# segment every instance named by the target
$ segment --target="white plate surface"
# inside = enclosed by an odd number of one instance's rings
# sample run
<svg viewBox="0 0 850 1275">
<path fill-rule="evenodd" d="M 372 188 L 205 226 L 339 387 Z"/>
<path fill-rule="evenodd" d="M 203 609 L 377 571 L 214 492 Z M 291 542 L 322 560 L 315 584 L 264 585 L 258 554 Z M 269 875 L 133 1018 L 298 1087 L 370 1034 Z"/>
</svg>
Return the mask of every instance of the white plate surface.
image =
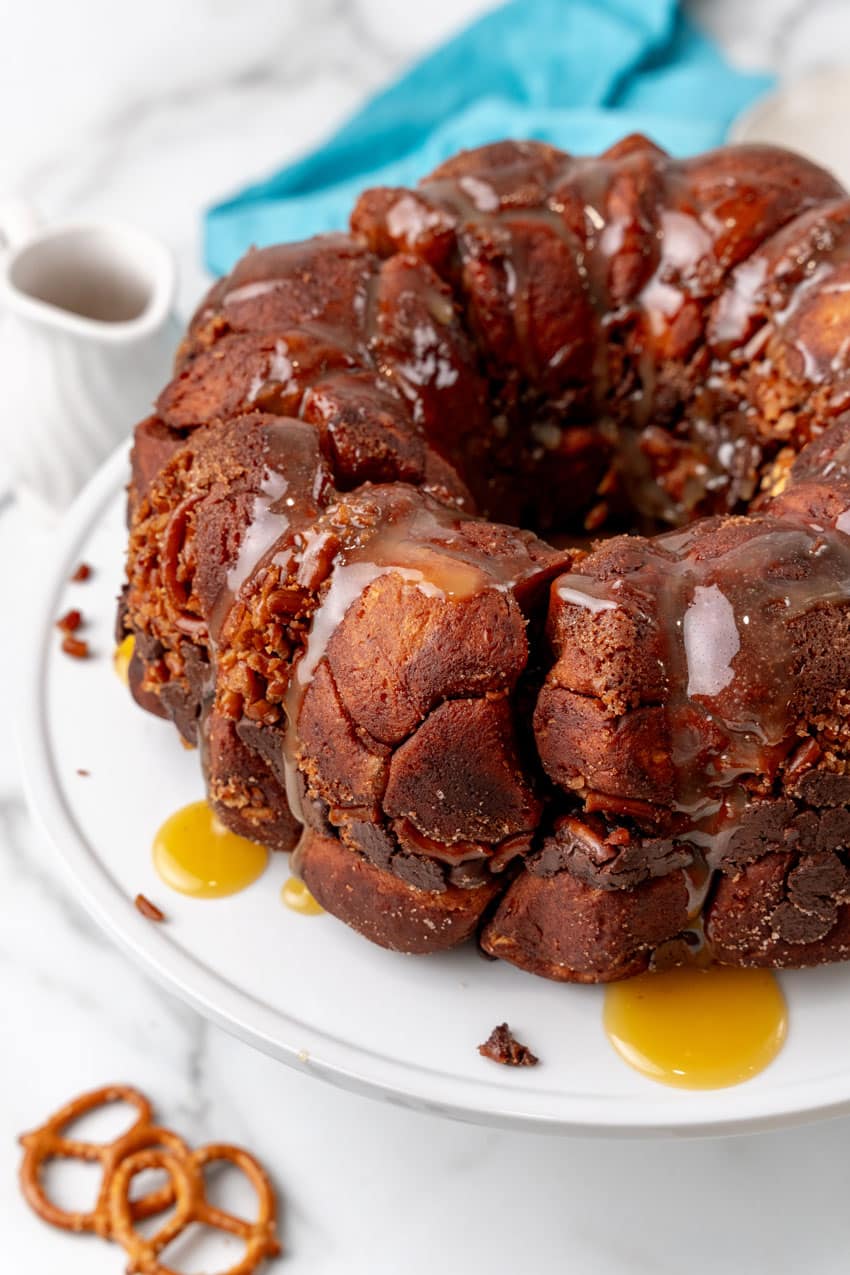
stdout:
<svg viewBox="0 0 850 1275">
<path fill-rule="evenodd" d="M 183 748 L 171 726 L 138 710 L 112 671 L 114 601 L 123 571 L 125 454 L 114 456 L 81 496 L 64 526 L 36 608 L 22 698 L 20 732 L 30 801 L 76 891 L 98 921 L 156 978 L 211 1019 L 283 1061 L 342 1085 L 399 1103 L 483 1123 L 582 1133 L 687 1135 L 744 1131 L 850 1110 L 850 967 L 834 967 L 782 976 L 791 1016 L 790 1040 L 775 1063 L 747 1084 L 715 1092 L 672 1090 L 641 1078 L 619 1060 L 602 1034 L 602 989 L 557 985 L 481 959 L 472 948 L 432 957 L 406 957 L 376 948 L 329 916 L 302 917 L 285 909 L 279 898 L 288 858 L 277 854 L 263 877 L 241 894 L 220 900 L 195 900 L 169 892 L 154 874 L 149 851 L 153 832 L 172 811 L 203 794 L 197 755 Z M 479 1057 L 476 1046 L 504 1019 L 541 1056 L 535 1069 L 503 1069 Z M 60 653 L 54 619 L 72 604 L 83 609 L 95 658 L 77 662 Z M 168 924 L 153 924 L 138 914 L 131 900 L 140 891 L 164 907 Z M 95 576 L 82 586 L 67 581 L 81 559 L 93 564 Z"/>
</svg>

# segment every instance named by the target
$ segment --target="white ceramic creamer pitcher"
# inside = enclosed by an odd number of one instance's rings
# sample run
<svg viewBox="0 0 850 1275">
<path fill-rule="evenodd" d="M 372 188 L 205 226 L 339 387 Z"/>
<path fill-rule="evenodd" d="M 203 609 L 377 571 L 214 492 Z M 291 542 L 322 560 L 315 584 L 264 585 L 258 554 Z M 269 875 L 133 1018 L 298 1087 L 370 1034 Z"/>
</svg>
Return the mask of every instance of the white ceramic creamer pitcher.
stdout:
<svg viewBox="0 0 850 1275">
<path fill-rule="evenodd" d="M 16 201 L 0 205 L 0 463 L 18 497 L 54 512 L 65 507 L 101 462 L 149 409 L 154 398 L 168 379 L 180 333 L 172 311 L 176 274 L 169 252 L 147 233 L 114 221 L 99 221 L 42 230 L 28 207 Z"/>
</svg>

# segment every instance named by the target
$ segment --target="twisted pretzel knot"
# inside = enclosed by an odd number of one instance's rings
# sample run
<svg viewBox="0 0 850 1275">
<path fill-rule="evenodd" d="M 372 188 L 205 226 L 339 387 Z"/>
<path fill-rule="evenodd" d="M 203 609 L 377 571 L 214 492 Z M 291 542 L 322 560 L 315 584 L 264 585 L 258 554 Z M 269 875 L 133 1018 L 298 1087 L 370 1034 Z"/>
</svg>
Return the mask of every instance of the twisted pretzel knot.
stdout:
<svg viewBox="0 0 850 1275">
<path fill-rule="evenodd" d="M 226 1144 L 210 1144 L 184 1156 L 160 1147 L 141 1150 L 125 1158 L 117 1167 L 110 1183 L 108 1201 L 112 1237 L 125 1249 L 129 1259 L 127 1269 L 130 1275 L 180 1275 L 159 1260 L 165 1248 L 193 1223 L 199 1223 L 243 1239 L 245 1250 L 240 1260 L 222 1275 L 250 1275 L 264 1258 L 276 1255 L 281 1250 L 276 1235 L 276 1206 L 274 1193 L 266 1173 L 255 1159 L 243 1149 Z M 252 1223 L 208 1203 L 203 1173 L 205 1165 L 216 1161 L 225 1161 L 238 1167 L 250 1180 L 258 1197 L 258 1216 Z M 149 1169 L 165 1170 L 169 1175 L 173 1190 L 174 1212 L 152 1236 L 143 1236 L 135 1229 L 133 1203 L 129 1195 L 133 1177 Z"/>
<path fill-rule="evenodd" d="M 171 1131 L 152 1124 L 152 1108 L 146 1097 L 131 1086 L 111 1085 L 81 1095 L 58 1110 L 41 1126 L 19 1138 L 25 1150 L 20 1170 L 21 1187 L 25 1197 L 32 1208 L 42 1219 L 54 1226 L 74 1232 L 91 1232 L 107 1238 L 111 1236 L 108 1197 L 110 1184 L 117 1166 L 128 1156 L 144 1148 L 163 1147 L 181 1155 L 190 1156 L 189 1149 L 183 1140 Z M 52 1159 L 75 1159 L 102 1164 L 102 1179 L 94 1209 L 89 1211 L 63 1210 L 47 1197 L 42 1179 L 43 1166 Z M 109 1144 L 65 1137 L 62 1131 L 76 1119 L 102 1106 L 122 1100 L 137 1110 L 137 1118 L 128 1130 Z M 129 1204 L 132 1217 L 137 1220 L 152 1216 L 171 1206 L 174 1201 L 174 1186 L 170 1183 Z"/>
</svg>

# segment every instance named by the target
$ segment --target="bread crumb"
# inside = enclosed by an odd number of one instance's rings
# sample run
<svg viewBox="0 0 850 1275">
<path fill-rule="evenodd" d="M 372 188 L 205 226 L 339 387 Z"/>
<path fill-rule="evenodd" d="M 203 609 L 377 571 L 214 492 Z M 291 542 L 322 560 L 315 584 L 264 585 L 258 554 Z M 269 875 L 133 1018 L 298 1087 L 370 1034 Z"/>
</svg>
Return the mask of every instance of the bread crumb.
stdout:
<svg viewBox="0 0 850 1275">
<path fill-rule="evenodd" d="M 526 1045 L 519 1042 L 512 1034 L 507 1023 L 502 1023 L 494 1028 L 487 1040 L 477 1048 L 482 1056 L 507 1066 L 535 1066 L 539 1060 Z"/>
</svg>

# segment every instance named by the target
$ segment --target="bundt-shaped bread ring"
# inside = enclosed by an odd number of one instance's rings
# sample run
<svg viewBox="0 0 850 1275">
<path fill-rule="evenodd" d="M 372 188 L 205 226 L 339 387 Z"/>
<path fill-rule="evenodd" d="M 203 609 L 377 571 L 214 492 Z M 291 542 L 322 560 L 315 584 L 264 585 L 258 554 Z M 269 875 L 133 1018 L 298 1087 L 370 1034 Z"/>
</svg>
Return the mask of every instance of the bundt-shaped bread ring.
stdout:
<svg viewBox="0 0 850 1275">
<path fill-rule="evenodd" d="M 369 190 L 355 207 L 351 233 L 250 252 L 208 295 L 195 315 L 154 415 L 136 428 L 129 499 L 130 541 L 118 632 L 136 637 L 129 678 L 135 698 L 200 746 L 211 803 L 228 827 L 286 851 L 321 905 L 379 944 L 407 952 L 437 952 L 477 935 L 485 952 L 552 979 L 589 982 L 621 978 L 705 946 L 723 963 L 799 966 L 850 957 L 850 204 L 834 179 L 804 159 L 770 147 L 738 147 L 676 162 L 644 138 L 629 137 L 598 159 L 574 158 L 541 143 L 500 143 L 456 156 L 414 190 Z"/>
</svg>

